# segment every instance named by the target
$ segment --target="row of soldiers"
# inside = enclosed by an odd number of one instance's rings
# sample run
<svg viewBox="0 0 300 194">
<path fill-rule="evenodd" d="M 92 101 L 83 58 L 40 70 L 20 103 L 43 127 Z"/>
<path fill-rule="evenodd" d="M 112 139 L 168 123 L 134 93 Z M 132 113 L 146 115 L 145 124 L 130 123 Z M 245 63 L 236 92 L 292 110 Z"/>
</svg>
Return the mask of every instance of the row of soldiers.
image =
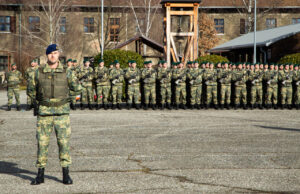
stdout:
<svg viewBox="0 0 300 194">
<path fill-rule="evenodd" d="M 125 88 L 127 107 L 129 109 L 134 107 L 138 109 L 143 107 L 146 111 L 149 108 L 156 109 L 158 104 L 161 109 L 184 108 L 199 109 L 213 107 L 217 109 L 232 108 L 256 108 L 273 108 L 277 109 L 279 104 L 283 108 L 293 108 L 293 103 L 298 110 L 300 107 L 300 79 L 299 66 L 296 64 L 264 64 L 236 63 L 238 64 L 224 62 L 215 64 L 211 62 L 204 62 L 200 64 L 196 61 L 189 61 L 185 68 L 183 62 L 173 63 L 170 69 L 165 61 L 160 61 L 155 69 L 151 61 L 146 61 L 142 69 L 136 68 L 136 61 L 132 60 L 128 62 L 128 68 L 124 69 L 120 69 L 120 64 L 117 60 L 110 64 L 110 68 L 105 67 L 104 61 L 100 59 L 95 68 L 90 67 L 90 61 L 84 61 L 84 66 L 79 66 L 76 60 L 68 59 L 67 64 L 66 71 L 75 75 L 82 86 L 81 101 L 81 109 L 87 108 L 91 109 L 95 106 L 97 110 L 101 108 L 108 109 L 110 100 L 112 109 L 116 108 L 121 109 L 121 105 Z M 7 73 L 8 89 L 8 110 L 11 109 L 13 94 L 15 94 L 17 105 L 17 109 L 20 110 L 19 89 L 20 80 L 22 75 L 13 64 L 12 71 Z M 26 80 L 32 79 L 38 67 L 37 60 L 32 60 L 31 67 L 26 70 L 25 75 Z M 76 95 L 70 92 L 71 104 L 71 109 L 76 110 Z M 27 110 L 33 108 L 34 101 L 28 95 L 27 102 Z"/>
</svg>

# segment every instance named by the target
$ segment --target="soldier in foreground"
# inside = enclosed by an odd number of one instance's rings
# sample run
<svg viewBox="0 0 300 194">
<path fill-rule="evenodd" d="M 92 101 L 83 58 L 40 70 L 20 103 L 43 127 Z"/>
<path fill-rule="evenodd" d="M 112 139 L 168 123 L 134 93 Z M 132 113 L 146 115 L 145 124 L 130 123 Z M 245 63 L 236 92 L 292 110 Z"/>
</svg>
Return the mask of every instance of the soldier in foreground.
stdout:
<svg viewBox="0 0 300 194">
<path fill-rule="evenodd" d="M 17 68 L 16 64 L 12 64 L 12 70 L 8 72 L 7 73 L 5 77 L 7 81 L 7 89 L 8 103 L 8 107 L 7 111 L 11 111 L 11 107 L 13 99 L 13 96 L 15 96 L 15 98 L 17 106 L 17 110 L 19 111 L 21 110 L 20 105 L 20 85 L 22 77 L 22 76 L 21 72 L 17 70 Z"/>
<path fill-rule="evenodd" d="M 63 175 L 63 184 L 72 184 L 73 182 L 69 175 L 69 166 L 71 165 L 70 148 L 69 142 L 71 134 L 70 121 L 69 112 L 70 114 L 69 97 L 69 89 L 76 93 L 80 93 L 81 87 L 76 77 L 72 74 L 67 74 L 66 70 L 59 61 L 59 57 L 60 53 L 58 49 L 57 45 L 53 44 L 48 46 L 46 53 L 48 61 L 44 66 L 38 68 L 38 69 L 35 73 L 34 79 L 29 82 L 30 89 L 29 94 L 33 98 L 36 91 L 36 99 L 38 110 L 34 111 L 37 115 L 37 131 L 36 135 L 38 144 L 37 160 L 36 165 L 38 169 L 37 177 L 32 181 L 31 185 L 38 185 L 44 182 L 44 173 L 47 162 L 48 153 L 48 149 L 51 133 L 55 130 L 59 152 L 60 166 L 61 164 Z"/>
</svg>

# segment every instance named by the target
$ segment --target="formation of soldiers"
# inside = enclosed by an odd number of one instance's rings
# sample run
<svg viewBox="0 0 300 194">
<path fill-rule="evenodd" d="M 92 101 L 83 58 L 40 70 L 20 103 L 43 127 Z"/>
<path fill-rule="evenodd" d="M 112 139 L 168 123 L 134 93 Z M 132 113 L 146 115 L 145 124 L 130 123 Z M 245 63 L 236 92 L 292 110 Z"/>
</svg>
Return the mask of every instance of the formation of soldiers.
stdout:
<svg viewBox="0 0 300 194">
<path fill-rule="evenodd" d="M 119 61 L 115 61 L 109 64 L 109 68 L 105 67 L 104 61 L 100 59 L 94 68 L 90 66 L 90 61 L 85 61 L 81 67 L 76 60 L 69 59 L 67 62 L 67 73 L 71 73 L 75 75 L 83 88 L 80 98 L 80 108 L 83 110 L 87 108 L 91 109 L 122 109 L 121 103 L 126 100 L 127 109 L 133 108 L 146 110 L 150 108 L 155 109 L 201 109 L 205 108 L 226 109 L 234 108 L 253 109 L 257 108 L 262 109 L 278 108 L 285 109 L 300 108 L 300 73 L 298 64 L 266 64 L 236 63 L 224 62 L 215 64 L 211 62 L 203 62 L 200 64 L 196 61 L 188 61 L 185 68 L 183 62 L 173 63 L 170 69 L 165 61 L 160 61 L 154 68 L 151 61 L 145 61 L 144 68 L 140 69 L 136 67 L 136 61 L 132 60 L 128 61 L 128 68 L 121 69 Z M 7 74 L 8 83 L 13 82 L 8 91 L 9 98 L 8 106 L 10 111 L 12 95 L 17 89 L 14 87 L 20 83 L 16 80 L 20 77 L 20 73 L 14 69 Z M 26 71 L 25 78 L 28 79 L 33 76 L 38 66 L 36 61 L 33 61 L 30 68 Z M 76 96 L 70 92 L 70 106 L 74 111 L 78 107 Z M 27 111 L 34 107 L 32 100 L 28 96 L 27 105 Z M 19 98 L 16 94 L 17 102 L 17 107 L 19 107 Z"/>
</svg>

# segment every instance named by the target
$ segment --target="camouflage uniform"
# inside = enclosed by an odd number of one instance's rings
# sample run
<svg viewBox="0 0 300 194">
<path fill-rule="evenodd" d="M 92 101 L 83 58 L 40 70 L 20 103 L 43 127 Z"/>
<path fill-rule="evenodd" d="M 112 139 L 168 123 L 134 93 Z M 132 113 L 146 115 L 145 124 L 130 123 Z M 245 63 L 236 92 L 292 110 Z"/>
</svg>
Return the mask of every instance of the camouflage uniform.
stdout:
<svg viewBox="0 0 300 194">
<path fill-rule="evenodd" d="M 292 102 L 293 89 L 292 85 L 293 77 L 293 72 L 288 70 L 284 70 L 279 72 L 279 79 L 281 83 L 281 103 L 284 108 L 287 104 L 289 108 L 291 108 Z"/>
<path fill-rule="evenodd" d="M 213 104 L 217 107 L 218 103 L 217 98 L 217 73 L 215 69 L 206 69 L 204 76 L 204 78 L 206 86 L 206 107 L 208 107 L 211 103 L 213 100 Z"/>
<path fill-rule="evenodd" d="M 109 75 L 108 70 L 106 67 L 100 68 L 101 67 L 96 67 L 94 74 L 95 80 L 96 78 L 97 94 L 97 102 L 98 106 L 103 103 L 105 107 L 107 107 L 109 94 L 110 88 Z"/>
<path fill-rule="evenodd" d="M 120 104 L 122 101 L 123 89 L 124 73 L 122 69 L 121 68 L 119 69 L 114 68 L 110 73 L 109 76 L 110 81 L 111 79 L 112 85 L 112 101 L 113 105 Z"/>
<path fill-rule="evenodd" d="M 79 70 L 78 74 L 78 78 L 82 86 L 81 101 L 82 104 L 85 105 L 87 104 L 92 105 L 94 102 L 94 95 L 92 82 L 94 77 L 93 72 L 93 68 L 89 67 L 87 67 L 89 68 L 83 67 Z"/>
<path fill-rule="evenodd" d="M 260 70 L 255 70 L 250 72 L 249 79 L 251 82 L 251 105 L 252 109 L 254 105 L 255 108 L 258 103 L 260 109 L 261 107 L 262 109 L 262 98 L 263 92 L 262 88 L 263 72 Z"/>
<path fill-rule="evenodd" d="M 182 104 L 184 107 L 185 109 L 186 101 L 186 70 L 183 68 L 176 68 L 178 69 L 174 70 L 172 77 L 175 81 L 175 98 L 176 108 L 178 108 L 179 104 Z"/>
<path fill-rule="evenodd" d="M 75 92 L 75 94 L 80 93 L 81 87 L 74 74 L 67 74 L 66 71 L 60 63 L 56 69 L 51 69 L 47 63 L 45 66 L 39 68 L 35 73 L 35 78 L 28 83 L 30 87 L 29 95 L 33 98 L 36 90 L 36 99 L 39 106 L 37 113 L 37 133 L 36 135 L 38 143 L 38 150 L 36 166 L 39 168 L 45 168 L 47 163 L 48 149 L 51 133 L 55 130 L 57 141 L 59 148 L 59 153 L 60 165 L 63 167 L 67 167 L 71 165 L 70 148 L 69 141 L 71 133 L 69 113 L 70 113 L 69 98 L 69 89 Z"/>
<path fill-rule="evenodd" d="M 151 97 L 151 103 L 154 107 L 156 104 L 156 71 L 152 68 L 145 68 L 142 72 L 141 78 L 143 79 L 144 95 L 145 108 L 148 104 L 149 106 L 150 99 Z"/>
<path fill-rule="evenodd" d="M 294 71 L 294 76 L 293 76 L 295 83 L 296 87 L 295 96 L 295 104 L 297 109 L 299 109 L 300 107 L 300 70 L 296 71 Z"/>
<path fill-rule="evenodd" d="M 266 72 L 265 73 L 265 79 L 267 84 L 266 95 L 266 99 L 265 103 L 267 107 L 267 108 L 271 108 L 272 102 L 276 108 L 277 107 L 278 99 L 278 72 L 275 70 L 270 70 Z"/>
<path fill-rule="evenodd" d="M 20 71 L 16 70 L 12 71 L 10 71 L 6 73 L 7 87 L 8 106 L 9 108 L 12 104 L 14 94 L 17 106 L 18 108 L 20 105 L 20 93 L 19 95 L 20 86 L 19 84 L 21 83 L 22 75 Z"/>
<path fill-rule="evenodd" d="M 195 104 L 197 108 L 200 108 L 202 97 L 202 88 L 203 74 L 203 70 L 198 68 L 196 69 L 191 69 L 188 75 L 190 81 L 189 82 L 190 86 L 191 98 L 191 107 L 194 108 Z"/>
<path fill-rule="evenodd" d="M 134 68 L 130 68 L 126 71 L 125 76 L 125 77 L 128 81 L 128 100 L 127 102 L 130 106 L 133 102 L 134 100 L 135 105 L 139 105 L 140 103 L 140 96 L 141 98 L 140 91 L 140 82 L 139 84 L 140 78 L 140 71 L 138 68 L 132 69 Z"/>
<path fill-rule="evenodd" d="M 243 70 L 237 70 L 233 72 L 232 78 L 234 82 L 235 90 L 235 108 L 239 107 L 239 106 L 242 101 L 244 108 L 245 109 L 246 109 L 247 101 L 247 88 L 246 84 L 248 80 L 248 73 L 247 71 L 242 69 Z"/>
<path fill-rule="evenodd" d="M 231 99 L 231 88 L 232 72 L 228 69 L 223 69 L 225 70 L 220 70 L 218 74 L 219 81 L 221 85 L 221 91 L 220 89 L 221 95 L 220 104 L 222 109 L 226 101 L 227 108 L 229 108 L 230 103 Z"/>
<path fill-rule="evenodd" d="M 158 72 L 157 78 L 158 78 L 160 85 L 160 86 L 161 104 L 164 109 L 165 103 L 167 103 L 168 108 L 170 108 L 171 102 L 172 93 L 171 92 L 171 83 L 172 73 L 170 69 L 166 68 L 160 68 L 160 70 Z"/>
<path fill-rule="evenodd" d="M 71 73 L 72 74 L 77 78 L 78 78 L 78 74 L 77 67 L 69 67 L 71 68 L 66 68 L 68 69 L 67 72 L 67 73 Z M 70 91 L 70 95 L 71 103 L 74 107 L 76 104 L 76 94 L 71 90 Z M 71 70 L 72 72 L 69 71 Z"/>
<path fill-rule="evenodd" d="M 25 78 L 27 82 L 27 83 L 31 80 L 29 79 L 34 79 L 35 72 L 37 68 L 38 67 L 29 67 L 25 72 Z M 34 98 L 31 98 L 28 94 L 28 87 L 27 90 L 27 106 L 31 106 L 32 107 L 34 103 Z"/>
</svg>

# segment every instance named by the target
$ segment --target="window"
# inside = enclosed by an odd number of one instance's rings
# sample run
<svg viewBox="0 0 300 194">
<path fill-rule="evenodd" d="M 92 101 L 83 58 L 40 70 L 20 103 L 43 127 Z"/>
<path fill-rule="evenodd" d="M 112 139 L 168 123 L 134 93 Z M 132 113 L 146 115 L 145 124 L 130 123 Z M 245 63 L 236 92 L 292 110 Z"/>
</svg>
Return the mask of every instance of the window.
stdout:
<svg viewBox="0 0 300 194">
<path fill-rule="evenodd" d="M 277 27 L 277 22 L 276 18 L 267 18 L 266 21 L 266 28 L 269 29 Z"/>
<path fill-rule="evenodd" d="M 215 28 L 217 32 L 217 34 L 224 34 L 224 19 L 214 19 Z"/>
<path fill-rule="evenodd" d="M 8 65 L 8 57 L 6 56 L 0 56 L 0 71 L 7 71 L 8 67 L 7 69 Z"/>
<path fill-rule="evenodd" d="M 84 18 L 84 32 L 87 33 L 93 33 L 94 31 L 94 18 Z"/>
<path fill-rule="evenodd" d="M 61 17 L 59 23 L 60 26 L 59 31 L 61 33 L 66 33 L 66 17 Z"/>
<path fill-rule="evenodd" d="M 34 32 L 40 32 L 40 17 L 36 16 L 29 16 L 29 31 Z"/>
<path fill-rule="evenodd" d="M 118 42 L 119 40 L 120 24 L 120 18 L 110 18 L 110 41 L 114 42 Z"/>
<path fill-rule="evenodd" d="M 300 23 L 300 18 L 293 18 L 292 20 L 292 24 L 296 24 Z"/>
<path fill-rule="evenodd" d="M 0 16 L 0 31 L 3 32 L 10 32 L 11 30 L 11 17 L 9 16 Z"/>
</svg>

